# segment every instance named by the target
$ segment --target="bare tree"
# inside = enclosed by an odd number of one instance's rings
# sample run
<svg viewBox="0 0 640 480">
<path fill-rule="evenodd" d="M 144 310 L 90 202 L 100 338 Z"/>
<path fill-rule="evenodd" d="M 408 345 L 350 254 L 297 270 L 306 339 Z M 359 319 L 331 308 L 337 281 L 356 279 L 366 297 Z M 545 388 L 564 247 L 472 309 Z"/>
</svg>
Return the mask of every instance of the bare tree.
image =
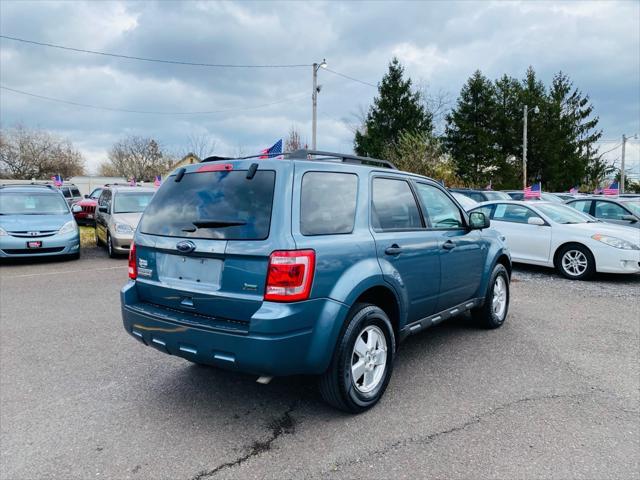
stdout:
<svg viewBox="0 0 640 480">
<path fill-rule="evenodd" d="M 295 126 L 291 126 L 288 136 L 285 140 L 284 147 L 284 152 L 290 152 L 305 148 L 306 142 L 303 141 L 299 132 Z"/>
<path fill-rule="evenodd" d="M 161 147 L 155 139 L 136 136 L 129 136 L 115 143 L 109 153 L 109 161 L 101 167 L 101 172 L 115 173 L 119 176 L 140 180 L 151 181 L 155 175 L 162 174 L 166 172 L 174 161 L 173 157 L 163 152 Z"/>
<path fill-rule="evenodd" d="M 189 154 L 195 154 L 200 160 L 213 155 L 214 154 L 217 143 L 213 137 L 207 133 L 203 133 L 197 134 L 193 133 L 188 135 L 185 145 L 185 149 L 181 152 L 180 157 L 183 157 Z"/>
<path fill-rule="evenodd" d="M 58 174 L 65 178 L 84 173 L 85 161 L 80 152 L 76 150 L 68 139 L 61 138 L 43 130 L 30 129 L 19 124 L 8 130 L 0 130 L 0 175 L 16 179 L 29 179 L 34 178 L 45 179 Z"/>
</svg>

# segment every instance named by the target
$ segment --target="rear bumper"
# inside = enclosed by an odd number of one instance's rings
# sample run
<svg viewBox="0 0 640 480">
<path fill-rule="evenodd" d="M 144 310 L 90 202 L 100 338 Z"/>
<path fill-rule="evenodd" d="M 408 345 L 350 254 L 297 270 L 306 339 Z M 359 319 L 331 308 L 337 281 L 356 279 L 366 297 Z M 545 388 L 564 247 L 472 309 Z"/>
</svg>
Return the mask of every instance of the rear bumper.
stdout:
<svg viewBox="0 0 640 480">
<path fill-rule="evenodd" d="M 58 234 L 48 237 L 24 238 L 26 237 L 15 237 L 8 235 L 0 237 L 0 258 L 25 258 L 46 256 L 67 255 L 79 253 L 80 245 L 80 240 L 78 232 L 71 232 L 67 234 Z M 41 249 L 27 249 L 27 242 L 30 240 L 43 242 Z"/>
<path fill-rule="evenodd" d="M 154 347 L 162 352 L 182 357 L 192 361 L 257 375 L 281 376 L 299 374 L 319 374 L 326 370 L 330 361 L 338 334 L 349 309 L 346 305 L 329 299 L 318 299 L 292 304 L 282 304 L 267 302 L 249 319 L 249 329 L 247 333 L 233 333 L 210 327 L 183 322 L 169 312 L 161 316 L 135 307 L 138 301 L 134 282 L 130 282 L 121 290 L 123 324 L 126 331 L 145 345 Z"/>
</svg>

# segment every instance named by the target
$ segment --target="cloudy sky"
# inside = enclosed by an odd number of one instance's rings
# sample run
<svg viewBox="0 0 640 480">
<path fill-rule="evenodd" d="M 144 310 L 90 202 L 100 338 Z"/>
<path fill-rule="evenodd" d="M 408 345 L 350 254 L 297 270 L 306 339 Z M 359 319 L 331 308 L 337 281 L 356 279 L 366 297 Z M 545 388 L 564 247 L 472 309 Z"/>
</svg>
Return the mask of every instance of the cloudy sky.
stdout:
<svg viewBox="0 0 640 480">
<path fill-rule="evenodd" d="M 89 169 L 94 171 L 114 141 L 131 134 L 157 137 L 169 150 L 182 151 L 190 136 L 208 135 L 216 141 L 216 154 L 254 153 L 284 136 L 293 124 L 309 142 L 311 135 L 311 66 L 304 66 L 326 58 L 330 70 L 319 71 L 318 148 L 352 151 L 352 129 L 357 112 L 368 107 L 377 90 L 370 85 L 379 82 L 391 57 L 397 56 L 414 82 L 427 87 L 431 93 L 444 92 L 454 102 L 463 83 L 476 68 L 493 79 L 505 73 L 520 78 L 531 64 L 546 83 L 561 69 L 593 100 L 603 133 L 602 150 L 614 149 L 606 156 L 612 161 L 620 158 L 620 135 L 640 133 L 640 2 L 616 2 L 371 2 L 233 2 L 38 2 L 0 0 L 0 31 L 2 35 L 88 50 L 197 63 L 245 65 L 304 65 L 299 67 L 255 68 L 218 68 L 145 62 L 76 52 L 0 39 L 0 85 L 27 93 L 107 108 L 160 113 L 130 113 L 68 105 L 0 89 L 0 121 L 4 128 L 18 122 L 67 135 L 86 156 Z M 640 174 L 640 151 L 637 140 L 628 143 L 628 159 Z M 366 83 L 357 82 L 332 73 L 338 72 Z"/>
</svg>

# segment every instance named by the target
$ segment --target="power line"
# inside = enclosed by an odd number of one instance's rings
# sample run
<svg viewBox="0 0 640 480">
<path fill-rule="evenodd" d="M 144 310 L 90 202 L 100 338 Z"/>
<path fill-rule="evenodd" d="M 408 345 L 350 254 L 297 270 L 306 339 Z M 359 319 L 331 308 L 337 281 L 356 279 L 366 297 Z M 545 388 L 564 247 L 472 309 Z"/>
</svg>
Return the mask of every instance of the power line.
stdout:
<svg viewBox="0 0 640 480">
<path fill-rule="evenodd" d="M 324 70 L 347 79 L 375 88 L 377 88 L 377 85 L 361 80 L 336 71 L 325 67 Z"/>
<path fill-rule="evenodd" d="M 603 155 L 617 149 L 618 148 L 622 145 L 620 142 L 619 144 L 612 148 L 606 151 L 601 153 L 600 155 Z"/>
<path fill-rule="evenodd" d="M 32 93 L 0 85 L 0 89 L 9 91 L 23 95 L 36 98 L 59 103 L 81 107 L 109 111 L 127 113 L 161 115 L 204 115 L 242 111 L 259 109 L 283 103 L 294 101 L 307 96 L 307 93 L 302 93 L 276 101 L 252 106 L 229 109 L 225 109 L 206 111 L 200 111 L 182 112 L 134 110 L 130 109 L 125 109 L 89 104 L 66 100 Z"/>
<path fill-rule="evenodd" d="M 0 35 L 1 38 L 23 43 L 47 47 L 76 52 L 124 59 L 157 63 L 218 68 L 298 68 L 311 66 L 311 64 L 218 64 L 194 62 L 143 57 L 120 54 L 84 49 L 31 40 L 4 35 Z"/>
</svg>

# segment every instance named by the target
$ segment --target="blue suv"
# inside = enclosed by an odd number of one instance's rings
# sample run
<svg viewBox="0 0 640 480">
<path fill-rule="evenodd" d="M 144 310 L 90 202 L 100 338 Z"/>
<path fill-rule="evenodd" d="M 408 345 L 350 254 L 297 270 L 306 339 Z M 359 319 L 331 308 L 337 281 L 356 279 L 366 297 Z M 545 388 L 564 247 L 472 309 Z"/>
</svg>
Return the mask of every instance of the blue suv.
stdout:
<svg viewBox="0 0 640 480">
<path fill-rule="evenodd" d="M 390 380 L 397 347 L 403 338 L 468 310 L 483 328 L 498 328 L 506 319 L 509 303 L 510 253 L 499 235 L 487 229 L 489 221 L 480 211 L 468 215 L 444 188 L 432 179 L 396 170 L 390 162 L 332 153 L 301 150 L 284 155 L 284 159 L 227 158 L 211 157 L 200 163 L 177 169 L 160 188 L 142 215 L 129 256 L 129 283 L 120 291 L 124 329 L 144 344 L 191 361 L 258 375 L 263 383 L 278 375 L 319 374 L 321 394 L 332 406 L 351 412 L 362 412 L 380 400 Z"/>
</svg>

